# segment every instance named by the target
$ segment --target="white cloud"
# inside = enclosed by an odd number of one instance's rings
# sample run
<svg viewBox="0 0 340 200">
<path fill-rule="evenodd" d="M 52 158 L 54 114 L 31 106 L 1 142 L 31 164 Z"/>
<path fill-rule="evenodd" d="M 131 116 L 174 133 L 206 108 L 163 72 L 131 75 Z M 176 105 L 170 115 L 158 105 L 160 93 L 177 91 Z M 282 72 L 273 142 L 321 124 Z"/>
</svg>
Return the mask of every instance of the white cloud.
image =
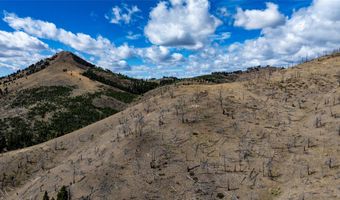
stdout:
<svg viewBox="0 0 340 200">
<path fill-rule="evenodd" d="M 155 76 L 160 77 L 164 75 L 169 76 L 173 75 L 182 77 L 209 73 L 213 71 L 232 71 L 258 65 L 272 65 L 281 66 L 296 63 L 307 56 L 314 57 L 326 51 L 340 48 L 340 11 L 340 0 L 314 0 L 310 6 L 293 12 L 292 16 L 284 19 L 285 23 L 280 25 L 274 25 L 265 20 L 262 25 L 252 20 L 247 21 L 244 26 L 262 28 L 261 33 L 259 37 L 242 42 L 238 42 L 228 46 L 224 46 L 221 41 L 228 39 L 231 33 L 219 31 L 215 33 L 216 29 L 221 22 L 209 13 L 209 3 L 205 0 L 172 0 L 168 3 L 161 2 L 150 12 L 150 19 L 145 29 L 145 34 L 154 45 L 143 48 L 135 48 L 125 44 L 117 47 L 107 39 L 100 36 L 94 38 L 83 33 L 73 33 L 57 27 L 53 23 L 27 18 L 20 18 L 13 14 L 6 13 L 4 20 L 17 31 L 12 33 L 0 31 L 0 65 L 15 68 L 34 59 L 38 59 L 42 55 L 40 51 L 49 47 L 37 38 L 49 39 L 61 42 L 80 52 L 89 54 L 93 62 L 100 66 L 121 70 L 132 70 L 124 72 L 136 76 Z M 142 65 L 138 66 L 129 66 L 126 59 L 135 56 L 143 60 Z M 184 47 L 198 51 L 186 50 L 190 55 L 185 57 L 177 52 L 177 47 Z M 132 32 L 126 36 L 133 40 L 136 35 Z M 259 12 L 266 12 L 266 10 L 275 10 L 279 13 L 278 8 L 274 9 L 267 5 L 268 9 Z M 31 48 L 31 51 L 23 50 Z M 10 56 L 16 57 L 10 60 Z M 248 12 L 242 10 L 243 14 Z"/>
<path fill-rule="evenodd" d="M 128 35 L 126 37 L 127 39 L 132 40 L 136 40 L 140 38 L 141 37 L 143 36 L 140 34 L 134 34 L 132 31 L 128 31 Z"/>
<path fill-rule="evenodd" d="M 278 5 L 268 2 L 266 4 L 267 8 L 264 10 L 242 10 L 241 8 L 237 8 L 237 12 L 235 16 L 234 15 L 235 20 L 234 25 L 239 27 L 243 27 L 248 30 L 259 29 L 261 29 L 269 27 L 276 27 L 276 26 L 284 24 L 285 20 L 285 19 L 284 15 L 280 13 L 278 9 Z"/>
<path fill-rule="evenodd" d="M 209 13 L 209 2 L 206 0 L 171 0 L 170 4 L 163 1 L 158 4 L 150 13 L 150 18 L 144 30 L 145 34 L 152 43 L 158 45 L 174 47 L 181 47 L 193 49 L 202 48 L 207 38 L 214 33 L 216 29 L 222 22 L 214 16 Z"/>
<path fill-rule="evenodd" d="M 3 20 L 8 23 L 9 26 L 18 31 L 22 31 L 33 36 L 40 38 L 48 39 L 60 42 L 71 47 L 76 50 L 84 53 L 89 54 L 98 58 L 96 64 L 101 64 L 102 67 L 109 68 L 120 69 L 121 65 L 119 65 L 119 62 L 131 56 L 134 50 L 125 44 L 121 46 L 117 47 L 106 38 L 99 36 L 97 38 L 93 38 L 89 35 L 82 33 L 74 33 L 65 30 L 61 28 L 57 28 L 55 24 L 48 22 L 33 19 L 29 17 L 23 18 L 18 17 L 16 14 L 10 13 L 5 12 Z"/>
<path fill-rule="evenodd" d="M 229 32 L 221 32 L 221 33 L 210 36 L 212 37 L 212 40 L 219 41 L 223 41 L 229 39 L 231 37 L 231 33 Z"/>
<path fill-rule="evenodd" d="M 293 14 L 291 18 L 287 20 L 285 25 L 274 28 L 267 28 L 262 31 L 262 36 L 256 39 L 246 41 L 242 44 L 236 45 L 236 51 L 235 56 L 239 57 L 247 61 L 251 60 L 253 61 L 257 60 L 260 64 L 286 64 L 299 61 L 303 57 L 307 56 L 314 57 L 325 51 L 335 49 L 340 47 L 340 12 L 333 13 L 329 15 L 325 14 L 337 6 L 338 10 L 340 10 L 340 4 L 335 5 L 333 0 L 315 0 L 310 7 L 301 9 Z M 235 51 L 231 51 L 232 54 Z"/>
<path fill-rule="evenodd" d="M 264 28 L 260 37 L 253 39 L 247 40 L 241 43 L 234 43 L 227 48 L 216 44 L 206 47 L 196 54 L 190 55 L 186 64 L 186 71 L 192 74 L 202 74 L 214 71 L 221 71 L 226 70 L 230 71 L 242 69 L 253 66 L 264 65 L 285 66 L 298 63 L 303 58 L 307 57 L 312 58 L 340 47 L 340 12 L 334 12 L 327 14 L 331 9 L 340 10 L 340 4 L 333 4 L 334 0 L 315 0 L 309 7 L 300 9 L 289 18 L 284 25 L 273 28 Z"/>
<path fill-rule="evenodd" d="M 40 52 L 48 50 L 48 45 L 44 43 L 36 38 L 29 35 L 23 32 L 19 31 L 12 32 L 8 32 L 0 30 L 0 67 L 4 67 L 9 68 L 12 70 L 18 70 L 21 66 L 30 64 L 39 60 L 44 56 Z"/>
<path fill-rule="evenodd" d="M 19 50 L 19 49 L 31 51 L 32 50 L 40 50 L 47 49 L 48 47 L 49 46 L 36 38 L 28 35 L 26 33 L 19 31 L 11 32 L 1 31 L 0 29 L 0 48 L 7 51 L 1 52 L 2 53 L 8 53 L 8 51 L 15 50 Z"/>
<path fill-rule="evenodd" d="M 123 4 L 122 8 L 121 8 L 117 6 L 113 7 L 111 12 L 110 15 L 111 16 L 105 15 L 106 16 L 104 17 L 111 21 L 110 22 L 110 23 L 117 24 L 125 23 L 126 24 L 130 24 L 131 20 L 132 22 L 132 17 L 137 13 L 141 11 L 137 6 L 131 6 L 131 8 L 130 9 L 127 5 Z"/>
<path fill-rule="evenodd" d="M 218 14 L 223 17 L 228 17 L 230 15 L 228 10 L 227 7 L 221 7 L 217 9 Z"/>
<path fill-rule="evenodd" d="M 137 50 L 140 57 L 150 61 L 155 64 L 164 64 L 175 63 L 179 62 L 183 60 L 183 55 L 179 53 L 171 53 L 169 49 L 167 47 L 161 46 L 153 46 L 146 48 Z"/>
<path fill-rule="evenodd" d="M 81 33 L 77 33 L 75 34 L 69 31 L 63 30 L 65 29 L 58 28 L 52 23 L 33 19 L 29 17 L 21 18 L 16 15 L 12 13 L 5 13 L 4 20 L 11 27 L 16 30 L 21 30 L 31 35 L 41 38 L 49 39 L 61 42 L 75 49 L 76 50 L 85 52 L 90 53 L 95 53 L 99 51 L 104 47 L 112 46 L 109 40 L 100 36 L 95 39 L 88 35 Z"/>
<path fill-rule="evenodd" d="M 318 9 L 314 9 L 314 12 L 321 18 L 326 18 L 333 21 L 339 21 L 340 19 L 340 13 L 339 15 L 340 8 L 340 4 L 339 0 L 314 0 L 314 5 L 313 7 Z"/>
</svg>

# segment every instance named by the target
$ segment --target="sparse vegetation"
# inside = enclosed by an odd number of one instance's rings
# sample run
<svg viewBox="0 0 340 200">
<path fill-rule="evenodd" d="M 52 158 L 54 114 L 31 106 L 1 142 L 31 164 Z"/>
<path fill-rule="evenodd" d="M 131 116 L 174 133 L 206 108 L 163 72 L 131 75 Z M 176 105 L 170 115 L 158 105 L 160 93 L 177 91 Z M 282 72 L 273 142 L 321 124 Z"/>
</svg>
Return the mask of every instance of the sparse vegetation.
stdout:
<svg viewBox="0 0 340 200">
<path fill-rule="evenodd" d="M 119 92 L 115 91 L 107 90 L 104 94 L 108 96 L 112 97 L 122 102 L 127 103 L 131 103 L 137 96 L 137 95 L 126 92 Z"/>
<path fill-rule="evenodd" d="M 51 87 L 42 87 L 21 91 L 11 105 L 13 107 L 26 107 L 29 111 L 27 114 L 27 118 L 24 116 L 20 116 L 12 118 L 4 118 L 0 120 L 1 126 L 0 139 L 0 152 L 7 150 L 12 150 L 29 146 L 36 144 L 55 138 L 83 127 L 113 114 L 118 111 L 108 107 L 98 108 L 92 104 L 93 99 L 102 93 L 88 94 L 74 97 L 70 96 L 73 89 L 72 87 L 53 86 Z M 123 93 L 112 93 L 111 91 L 110 96 L 123 100 L 127 102 L 131 101 L 135 96 Z M 48 120 L 44 119 L 48 116 Z"/>
<path fill-rule="evenodd" d="M 83 75 L 93 80 L 99 81 L 100 82 L 120 89 L 134 94 L 142 94 L 159 86 L 158 85 L 158 84 L 154 82 L 138 79 L 129 78 L 129 77 L 123 75 L 117 74 L 111 73 L 113 72 L 103 70 L 99 68 L 94 68 L 96 69 L 90 69 L 84 72 Z M 103 74 L 104 72 L 105 76 L 100 74 Z"/>
<path fill-rule="evenodd" d="M 57 195 L 57 200 L 71 200 L 69 199 L 69 195 L 67 189 L 67 188 L 66 186 L 62 186 Z"/>
<path fill-rule="evenodd" d="M 58 102 L 62 101 L 65 97 L 69 96 L 73 88 L 69 87 L 59 86 L 51 86 L 49 87 L 44 86 L 36 88 L 23 90 L 19 92 L 19 93 L 11 105 L 13 107 L 26 107 L 31 106 L 38 102 Z"/>
</svg>

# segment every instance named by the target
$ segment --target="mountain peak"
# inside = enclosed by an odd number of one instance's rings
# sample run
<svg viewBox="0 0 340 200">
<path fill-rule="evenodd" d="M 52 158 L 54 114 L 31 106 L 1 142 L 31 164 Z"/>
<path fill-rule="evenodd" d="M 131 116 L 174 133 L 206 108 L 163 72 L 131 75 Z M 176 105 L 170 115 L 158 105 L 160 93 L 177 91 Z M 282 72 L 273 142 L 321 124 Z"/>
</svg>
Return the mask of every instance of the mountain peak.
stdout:
<svg viewBox="0 0 340 200">
<path fill-rule="evenodd" d="M 57 53 L 53 56 L 53 57 L 57 59 L 74 58 L 72 57 L 77 56 L 73 53 L 68 51 L 61 51 Z"/>
<path fill-rule="evenodd" d="M 75 63 L 79 66 L 78 67 L 85 69 L 89 67 L 94 67 L 96 66 L 91 63 L 90 63 L 84 59 L 77 55 L 71 52 L 67 51 L 62 51 L 57 53 L 51 58 L 57 62 L 59 61 L 60 62 Z"/>
</svg>

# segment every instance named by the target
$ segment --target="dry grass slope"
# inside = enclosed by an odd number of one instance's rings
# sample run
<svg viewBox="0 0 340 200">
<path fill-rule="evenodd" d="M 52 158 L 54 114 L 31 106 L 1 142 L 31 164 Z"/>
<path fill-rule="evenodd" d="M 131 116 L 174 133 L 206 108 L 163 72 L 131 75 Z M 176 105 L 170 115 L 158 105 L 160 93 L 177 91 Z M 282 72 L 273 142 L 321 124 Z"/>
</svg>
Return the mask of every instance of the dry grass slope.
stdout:
<svg viewBox="0 0 340 200">
<path fill-rule="evenodd" d="M 264 200 L 269 199 L 340 199 L 340 89 L 339 85 L 340 59 L 339 55 L 321 58 L 283 71 L 254 73 L 252 80 L 218 85 L 204 85 L 174 86 L 166 91 L 160 89 L 157 94 L 117 114 L 79 130 L 39 145 L 6 153 L 0 155 L 0 199 L 42 199 L 45 190 L 51 196 L 55 196 L 62 185 L 68 186 L 72 199 L 238 199 Z"/>
</svg>

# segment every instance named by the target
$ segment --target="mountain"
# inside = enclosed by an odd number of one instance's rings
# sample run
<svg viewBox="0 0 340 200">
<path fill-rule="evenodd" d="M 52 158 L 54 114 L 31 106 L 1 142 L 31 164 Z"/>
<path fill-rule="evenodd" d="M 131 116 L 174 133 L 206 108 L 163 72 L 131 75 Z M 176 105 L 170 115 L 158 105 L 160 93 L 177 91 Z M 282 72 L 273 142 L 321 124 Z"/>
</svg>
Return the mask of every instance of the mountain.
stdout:
<svg viewBox="0 0 340 200">
<path fill-rule="evenodd" d="M 70 194 L 70 199 L 255 199 L 261 200 L 278 199 L 339 199 L 339 176 L 340 156 L 339 152 L 340 134 L 340 54 L 333 54 L 284 70 L 254 70 L 246 75 L 247 78 L 224 84 L 188 84 L 184 82 L 159 88 L 145 93 L 142 100 L 135 102 L 119 113 L 68 134 L 38 145 L 5 153 L 0 155 L 1 184 L 0 197 L 4 199 L 42 199 L 45 192 L 48 196 L 56 198 L 58 192 Z"/>
<path fill-rule="evenodd" d="M 0 79 L 0 152 L 26 147 L 43 142 L 73 131 L 116 113 L 124 109 L 140 95 L 149 90 L 144 86 L 157 87 L 153 84 L 143 80 L 134 79 L 105 70 L 98 67 L 69 52 L 60 52 L 50 58 L 42 60 L 37 63 L 32 65 L 25 69 Z M 96 75 L 95 79 L 91 76 L 87 77 L 88 74 Z"/>
<path fill-rule="evenodd" d="M 249 79 L 252 72 L 261 72 L 268 71 L 270 73 L 279 69 L 271 67 L 258 67 L 249 69 L 244 72 L 240 71 L 234 72 L 221 72 L 208 75 L 191 78 L 179 79 L 175 77 L 164 77 L 160 79 L 145 80 L 132 78 L 121 74 L 114 73 L 109 70 L 105 70 L 92 64 L 70 52 L 63 51 L 29 66 L 29 67 L 7 76 L 0 78 L 0 102 L 2 106 L 0 109 L 0 152 L 4 152 L 33 145 L 55 138 L 83 127 L 125 109 L 133 101 L 147 92 L 161 86 L 180 83 L 185 84 L 199 83 L 202 84 L 211 84 L 232 82 Z"/>
</svg>

